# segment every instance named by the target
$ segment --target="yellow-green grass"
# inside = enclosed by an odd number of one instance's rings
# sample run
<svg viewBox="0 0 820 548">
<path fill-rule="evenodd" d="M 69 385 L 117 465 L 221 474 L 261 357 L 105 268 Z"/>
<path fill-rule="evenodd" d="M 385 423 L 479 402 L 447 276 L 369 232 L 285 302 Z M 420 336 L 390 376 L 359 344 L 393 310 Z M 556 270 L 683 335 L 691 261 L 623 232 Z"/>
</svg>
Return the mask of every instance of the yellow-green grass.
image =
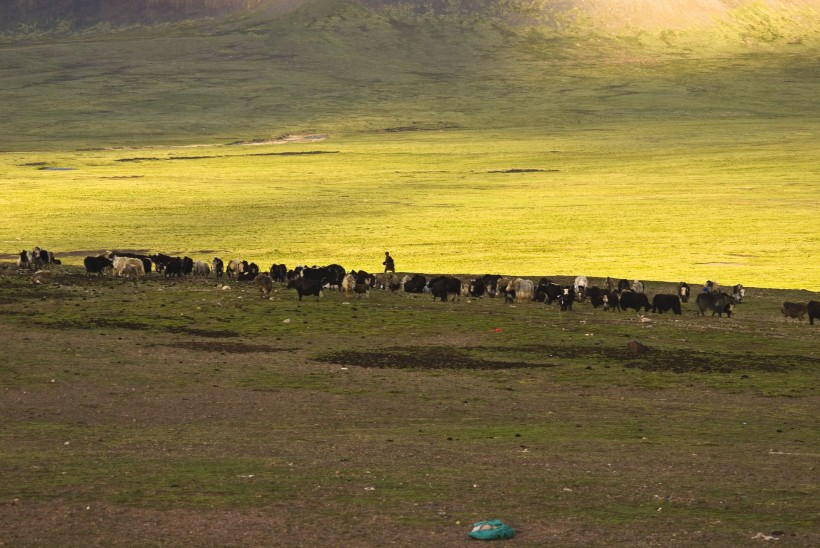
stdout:
<svg viewBox="0 0 820 548">
<path fill-rule="evenodd" d="M 271 262 L 315 264 L 338 262 L 348 268 L 379 269 L 385 249 L 394 253 L 399 271 L 607 276 L 818 289 L 818 131 L 820 120 L 817 13 L 795 18 L 770 17 L 762 7 L 744 10 L 728 23 L 705 31 L 661 31 L 619 36 L 578 28 L 559 33 L 544 27 L 513 27 L 485 17 L 409 17 L 331 1 L 307 3 L 294 13 L 278 19 L 248 18 L 38 37 L 5 36 L 0 44 L 0 253 L 7 255 L 38 245 L 62 253 L 131 247 L 208 258 L 215 254 L 247 258 L 267 268 Z M 272 138 L 285 133 L 328 134 L 325 141 L 270 146 L 226 147 L 232 141 Z M 333 152 L 333 154 L 281 155 L 277 152 Z M 75 168 L 71 171 L 43 171 L 43 166 Z M 209 156 L 201 159 L 162 160 L 178 156 Z M 143 156 L 159 160 L 118 162 Z"/>
<path fill-rule="evenodd" d="M 0 252 L 8 255 L 37 245 L 61 253 L 110 249 L 139 249 L 184 254 L 200 259 L 239 256 L 268 268 L 272 262 L 312 264 L 339 263 L 348 268 L 379 270 L 385 249 L 394 253 L 399 271 L 458 273 L 499 272 L 520 275 L 580 274 L 703 283 L 706 279 L 752 286 L 819 289 L 816 261 L 820 238 L 816 217 L 820 202 L 816 131 L 798 117 L 772 124 L 741 120 L 632 123 L 628 128 L 607 124 L 573 130 L 542 129 L 466 131 L 462 130 L 329 136 L 325 141 L 255 146 L 165 147 L 56 153 L 7 153 L 0 156 L 0 175 L 4 182 Z M 82 255 L 64 257 L 68 263 L 80 263 Z M 41 167 L 73 168 L 65 171 L 45 170 Z"/>
</svg>

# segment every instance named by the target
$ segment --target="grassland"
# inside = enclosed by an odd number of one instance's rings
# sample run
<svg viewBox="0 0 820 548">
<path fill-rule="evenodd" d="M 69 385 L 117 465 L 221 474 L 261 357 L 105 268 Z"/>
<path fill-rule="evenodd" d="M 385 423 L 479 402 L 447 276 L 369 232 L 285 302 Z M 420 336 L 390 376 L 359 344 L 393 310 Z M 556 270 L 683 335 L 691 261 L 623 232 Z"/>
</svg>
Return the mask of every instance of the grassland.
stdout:
<svg viewBox="0 0 820 548">
<path fill-rule="evenodd" d="M 369 299 L 348 300 L 335 292 L 299 303 L 293 291 L 279 288 L 270 300 L 261 300 L 252 284 L 231 284 L 231 291 L 217 289 L 213 280 L 148 280 L 135 283 L 87 277 L 73 266 L 57 270 L 52 285 L 30 286 L 27 276 L 5 263 L 0 271 L 0 326 L 6 358 L 0 369 L 0 440 L 0 541 L 14 545 L 126 544 L 313 545 L 339 542 L 358 545 L 460 545 L 472 521 L 500 517 L 518 529 L 519 544 L 743 545 L 775 532 L 791 545 L 812 546 L 818 544 L 816 467 L 818 448 L 816 326 L 779 318 L 779 302 L 820 297 L 798 291 L 754 289 L 732 318 L 696 317 L 690 303 L 682 316 L 653 315 L 647 324 L 634 313 L 602 312 L 579 302 L 569 314 L 534 302 L 511 306 L 489 299 L 434 302 L 427 296 L 374 292 Z M 626 343 L 636 337 L 652 349 L 638 358 L 626 353 Z M 673 290 L 671 284 L 648 282 L 649 293 Z"/>
<path fill-rule="evenodd" d="M 3 197 L 4 253 L 40 244 L 77 265 L 85 255 L 108 249 L 145 249 L 183 254 L 209 260 L 214 255 L 240 256 L 268 268 L 274 262 L 313 264 L 340 263 L 348 268 L 378 270 L 384 250 L 391 250 L 404 271 L 463 273 L 488 271 L 532 275 L 585 273 L 589 275 L 690 281 L 701 285 L 706 279 L 764 287 L 819 288 L 814 260 L 820 239 L 814 217 L 820 204 L 820 183 L 811 179 L 817 161 L 814 135 L 801 124 L 759 137 L 742 121 L 722 123 L 706 136 L 698 135 L 703 124 L 679 124 L 674 140 L 665 136 L 665 125 L 633 124 L 628 133 L 613 126 L 571 132 L 445 131 L 365 135 L 286 145 L 148 149 L 60 153 L 7 153 L 0 170 L 10 184 Z M 45 214 L 34 223 L 29 203 Z M 732 150 L 720 149 L 721 140 L 734 139 Z M 683 147 L 677 142 L 686 131 L 690 136 Z M 43 170 L 48 167 L 71 167 L 71 171 Z"/>
<path fill-rule="evenodd" d="M 471 522 L 498 517 L 517 527 L 519 545 L 750 545 L 767 534 L 791 545 L 817 546 L 818 327 L 779 317 L 780 302 L 819 300 L 818 252 L 818 28 L 813 19 L 786 21 L 752 8 L 706 33 L 683 30 L 615 36 L 581 28 L 514 28 L 480 16 L 393 16 L 341 2 L 313 2 L 278 20 L 247 17 L 127 29 L 3 36 L 0 51 L 0 323 L 4 354 L 0 369 L 0 545 L 460 545 Z M 732 318 L 697 317 L 689 304 L 681 317 L 604 312 L 579 303 L 571 313 L 532 303 L 509 306 L 490 298 L 437 304 L 428 297 L 376 292 L 368 299 L 348 300 L 335 293 L 301 303 L 283 287 L 263 301 L 250 284 L 217 290 L 215 279 L 89 279 L 78 266 L 84 255 L 115 248 L 160 251 L 201 258 L 238 256 L 261 264 L 330 263 L 375 271 L 389 248 L 401 272 L 542 275 L 640 278 L 651 294 L 671 291 L 676 281 L 744 283 L 750 294 Z M 39 244 L 63 259 L 51 283 L 38 287 L 12 265 L 13 254 Z M 259 144 L 281 135 L 322 135 L 321 139 Z M 636 337 L 652 349 L 638 358 L 624 349 Z"/>
</svg>

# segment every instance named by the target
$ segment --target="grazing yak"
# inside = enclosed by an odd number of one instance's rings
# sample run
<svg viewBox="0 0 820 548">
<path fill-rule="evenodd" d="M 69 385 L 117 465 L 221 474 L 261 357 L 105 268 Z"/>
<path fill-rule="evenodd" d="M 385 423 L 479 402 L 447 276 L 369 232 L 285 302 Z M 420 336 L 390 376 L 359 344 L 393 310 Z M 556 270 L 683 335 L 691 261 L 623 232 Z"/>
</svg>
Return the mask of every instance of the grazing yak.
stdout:
<svg viewBox="0 0 820 548">
<path fill-rule="evenodd" d="M 653 297 L 652 306 L 652 313 L 661 313 L 661 314 L 670 310 L 676 315 L 681 315 L 681 300 L 678 295 L 670 294 L 657 294 Z"/>
<path fill-rule="evenodd" d="M 185 256 L 182 260 L 182 274 L 186 276 L 190 276 L 193 272 L 194 264 L 194 260 L 189 257 Z"/>
<path fill-rule="evenodd" d="M 310 296 L 311 295 L 316 296 L 317 302 L 322 296 L 323 285 L 321 281 L 315 280 L 311 280 L 300 277 L 296 277 L 288 282 L 287 287 L 293 289 L 297 290 L 299 300 L 301 301 L 304 295 Z"/>
<path fill-rule="evenodd" d="M 256 277 L 255 282 L 260 290 L 262 300 L 263 299 L 268 299 L 273 288 L 273 279 L 268 275 L 263 275 Z"/>
<path fill-rule="evenodd" d="M 375 287 L 376 279 L 375 275 L 369 273 L 363 270 L 359 270 L 358 272 L 352 270 L 351 272 L 356 278 L 356 283 L 360 285 L 361 284 L 367 284 L 371 286 L 371 287 Z"/>
<path fill-rule="evenodd" d="M 560 311 L 571 311 L 574 302 L 576 297 L 574 287 L 572 286 L 566 286 L 562 288 L 562 293 L 558 296 L 558 300 L 560 307 Z"/>
<path fill-rule="evenodd" d="M 324 267 L 317 267 L 303 268 L 301 271 L 301 276 L 307 279 L 317 280 L 321 280 L 325 286 L 331 289 L 341 290 L 342 283 L 347 274 L 345 270 L 341 265 L 334 264 Z"/>
<path fill-rule="evenodd" d="M 619 305 L 622 310 L 633 309 L 637 312 L 640 312 L 640 308 L 644 308 L 645 313 L 649 311 L 651 306 L 648 298 L 645 293 L 640 293 L 629 290 L 625 290 L 621 292 L 619 299 Z"/>
<path fill-rule="evenodd" d="M 687 283 L 682 281 L 678 284 L 677 289 L 677 293 L 682 303 L 687 303 L 691 292 L 690 287 Z"/>
<path fill-rule="evenodd" d="M 449 295 L 452 295 L 452 300 L 455 301 L 458 297 L 460 300 L 461 286 L 461 280 L 457 278 L 449 276 L 438 276 L 431 279 L 427 285 L 431 292 L 434 300 L 439 299 L 443 302 L 447 301 Z"/>
<path fill-rule="evenodd" d="M 589 282 L 587 276 L 577 276 L 574 281 L 574 288 L 578 301 L 583 303 L 585 301 L 587 294 L 587 290 L 589 287 Z"/>
<path fill-rule="evenodd" d="M 563 293 L 563 289 L 558 285 L 554 283 L 548 278 L 541 278 L 538 283 L 535 289 L 534 300 L 548 304 L 551 304 L 557 300 Z"/>
<path fill-rule="evenodd" d="M 783 302 L 781 308 L 781 312 L 785 318 L 795 318 L 802 321 L 808 312 L 808 304 L 804 302 Z"/>
<path fill-rule="evenodd" d="M 114 261 L 118 258 L 136 259 L 142 262 L 142 267 L 141 276 L 151 273 L 154 265 L 152 258 L 146 255 L 127 252 L 114 251 L 108 254 L 108 257 Z M 114 269 L 116 275 L 116 261 Z"/>
<path fill-rule="evenodd" d="M 499 294 L 499 281 L 503 277 L 500 275 L 491 275 L 487 274 L 478 279 L 484 284 L 486 293 L 489 297 L 493 298 Z"/>
<path fill-rule="evenodd" d="M 130 263 L 125 265 L 121 273 L 122 277 L 132 280 L 136 282 L 136 280 L 140 275 L 140 271 L 135 263 Z"/>
<path fill-rule="evenodd" d="M 587 291 L 587 295 L 593 308 L 598 308 L 603 306 L 605 311 L 609 309 L 608 304 L 613 293 L 608 289 L 602 289 L 597 286 L 592 286 Z"/>
<path fill-rule="evenodd" d="M 102 276 L 106 270 L 113 269 L 113 261 L 104 255 L 98 256 L 88 256 L 84 259 L 83 263 L 85 267 L 87 275 L 93 274 L 97 274 L 98 276 Z"/>
<path fill-rule="evenodd" d="M 374 287 L 383 290 L 390 290 L 391 292 L 395 292 L 401 288 L 401 281 L 395 273 L 391 272 L 386 272 L 384 273 L 380 273 L 375 275 L 376 282 Z"/>
<path fill-rule="evenodd" d="M 721 318 L 723 313 L 726 313 L 727 317 L 731 317 L 731 314 L 734 308 L 734 299 L 728 294 L 721 292 L 705 292 L 698 294 L 696 299 L 697 315 L 705 315 L 705 310 L 711 310 L 713 317 L 716 313 Z"/>
<path fill-rule="evenodd" d="M 387 275 L 385 281 L 387 289 L 394 293 L 401 289 L 402 286 L 401 281 L 396 273 L 392 273 Z"/>
<path fill-rule="evenodd" d="M 605 291 L 602 297 L 604 303 L 603 310 L 621 311 L 620 302 L 620 298 L 618 293 L 614 291 Z"/>
<path fill-rule="evenodd" d="M 246 261 L 242 261 L 242 269 L 236 277 L 237 281 L 254 281 L 259 274 L 259 267 L 254 263 L 249 263 Z"/>
<path fill-rule="evenodd" d="M 478 278 L 471 281 L 469 283 L 468 291 L 470 296 L 474 298 L 480 298 L 487 293 L 487 288 L 486 284 L 482 278 Z"/>
<path fill-rule="evenodd" d="M 194 261 L 192 271 L 193 276 L 209 276 L 211 269 L 210 265 L 204 261 Z"/>
<path fill-rule="evenodd" d="M 506 303 L 508 298 L 508 289 L 511 279 L 503 277 L 497 280 L 496 284 L 496 288 L 495 295 L 504 298 Z"/>
<path fill-rule="evenodd" d="M 32 259 L 32 267 L 36 269 L 42 269 L 51 264 L 49 260 L 50 256 L 49 252 L 38 247 L 35 247 L 33 250 L 31 255 Z"/>
<path fill-rule="evenodd" d="M 19 268 L 34 269 L 34 261 L 32 253 L 23 249 L 19 254 L 17 261 L 17 267 Z"/>
<path fill-rule="evenodd" d="M 137 276 L 145 276 L 145 267 L 143 261 L 139 258 L 116 256 L 113 260 L 113 271 L 115 276 L 123 276 L 127 265 L 133 265 L 136 270 Z"/>
<path fill-rule="evenodd" d="M 167 261 L 164 264 L 164 273 L 165 277 L 169 277 L 174 276 L 181 277 L 183 272 L 183 260 L 179 257 L 169 257 Z"/>
<path fill-rule="evenodd" d="M 514 280 L 509 282 L 506 291 L 506 298 L 508 303 L 513 301 L 520 303 L 530 301 L 534 299 L 534 291 L 535 287 L 533 281 L 521 278 L 517 278 Z"/>
<path fill-rule="evenodd" d="M 384 273 L 379 273 L 375 274 L 375 283 L 374 287 L 381 290 L 386 290 L 386 282 L 387 278 L 391 273 L 386 272 Z"/>
<path fill-rule="evenodd" d="M 332 288 L 339 290 L 341 285 L 342 281 L 347 274 L 345 268 L 340 265 L 336 264 L 332 264 L 325 267 L 328 271 L 328 275 L 326 283 Z"/>
<path fill-rule="evenodd" d="M 742 284 L 738 284 L 732 287 L 732 295 L 736 303 L 740 304 L 745 296 L 745 289 Z"/>
<path fill-rule="evenodd" d="M 172 259 L 172 257 L 165 254 L 159 253 L 147 257 L 152 264 L 157 273 L 161 274 L 165 272 L 167 265 Z"/>
<path fill-rule="evenodd" d="M 369 284 L 365 283 L 366 284 L 356 284 L 354 287 L 354 291 L 358 299 L 363 295 L 369 299 L 369 294 L 371 287 Z"/>
<path fill-rule="evenodd" d="M 270 275 L 275 282 L 285 283 L 287 279 L 287 268 L 285 264 L 279 264 L 273 263 L 270 269 Z"/>
<path fill-rule="evenodd" d="M 344 293 L 348 297 L 353 295 L 355 291 L 356 285 L 356 277 L 352 274 L 348 274 L 342 279 L 341 289 Z"/>
<path fill-rule="evenodd" d="M 425 276 L 417 274 L 411 275 L 406 275 L 401 282 L 405 292 L 410 293 L 422 293 L 427 285 L 427 280 Z"/>
<path fill-rule="evenodd" d="M 214 257 L 213 261 L 211 263 L 211 268 L 216 278 L 221 278 L 224 273 L 224 264 L 223 260 L 218 257 Z"/>
<path fill-rule="evenodd" d="M 225 269 L 226 276 L 230 279 L 237 278 L 244 268 L 243 261 L 239 259 L 230 259 Z"/>
<path fill-rule="evenodd" d="M 810 324 L 814 326 L 814 319 L 820 319 L 820 301 L 810 300 L 807 305 L 807 310 Z"/>
</svg>

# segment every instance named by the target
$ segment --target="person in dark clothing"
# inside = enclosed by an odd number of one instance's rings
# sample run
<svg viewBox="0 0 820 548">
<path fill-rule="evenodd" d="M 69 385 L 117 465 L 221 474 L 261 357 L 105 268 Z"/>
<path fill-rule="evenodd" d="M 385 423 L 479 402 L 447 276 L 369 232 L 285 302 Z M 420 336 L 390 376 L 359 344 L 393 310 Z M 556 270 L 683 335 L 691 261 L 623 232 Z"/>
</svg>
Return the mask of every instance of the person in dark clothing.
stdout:
<svg viewBox="0 0 820 548">
<path fill-rule="evenodd" d="M 385 252 L 385 259 L 383 263 L 382 263 L 385 267 L 384 271 L 387 272 L 395 272 L 394 259 L 390 256 L 389 252 Z"/>
</svg>

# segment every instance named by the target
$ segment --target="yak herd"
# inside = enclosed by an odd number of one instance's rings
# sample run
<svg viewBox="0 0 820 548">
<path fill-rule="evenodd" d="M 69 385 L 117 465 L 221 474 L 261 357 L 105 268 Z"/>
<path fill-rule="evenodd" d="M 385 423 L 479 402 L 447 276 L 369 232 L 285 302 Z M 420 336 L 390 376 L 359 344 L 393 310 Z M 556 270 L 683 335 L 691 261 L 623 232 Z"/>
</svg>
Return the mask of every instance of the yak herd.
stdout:
<svg viewBox="0 0 820 548">
<path fill-rule="evenodd" d="M 593 307 L 619 311 L 632 309 L 636 311 L 682 314 L 681 303 L 687 303 L 691 292 L 690 285 L 680 282 L 675 293 L 658 293 L 650 300 L 641 281 L 615 280 L 607 278 L 602 287 L 590 285 L 587 276 L 578 276 L 572 285 L 561 285 L 542 277 L 537 283 L 528 279 L 489 275 L 465 280 L 456 277 L 440 275 L 429 278 L 418 273 L 400 276 L 393 272 L 372 274 L 362 270 L 349 272 L 339 265 L 287 268 L 285 264 L 274 264 L 264 273 L 255 263 L 237 259 L 225 261 L 217 257 L 209 262 L 159 253 L 151 255 L 115 251 L 83 259 L 86 273 L 101 276 L 107 274 L 135 280 L 155 272 L 164 277 L 209 276 L 256 283 L 262 298 L 268 298 L 276 282 L 296 291 L 300 301 L 305 296 L 321 297 L 324 289 L 343 291 L 346 296 L 367 297 L 372 289 L 396 292 L 427 293 L 442 301 L 464 297 L 479 298 L 484 297 L 504 299 L 506 303 L 533 301 L 548 304 L 557 303 L 561 311 L 571 311 L 574 303 L 588 301 Z M 736 304 L 742 303 L 746 290 L 739 284 L 731 287 L 731 293 L 725 291 L 715 282 L 707 281 L 695 297 L 696 313 L 731 317 Z M 33 270 L 32 283 L 41 284 L 50 278 L 50 266 L 62 264 L 51 252 L 36 247 L 31 251 L 21 250 L 17 262 L 18 268 Z M 811 325 L 820 317 L 820 302 L 812 300 L 808 302 L 783 302 L 781 312 L 784 317 L 802 320 L 807 316 Z"/>
</svg>

